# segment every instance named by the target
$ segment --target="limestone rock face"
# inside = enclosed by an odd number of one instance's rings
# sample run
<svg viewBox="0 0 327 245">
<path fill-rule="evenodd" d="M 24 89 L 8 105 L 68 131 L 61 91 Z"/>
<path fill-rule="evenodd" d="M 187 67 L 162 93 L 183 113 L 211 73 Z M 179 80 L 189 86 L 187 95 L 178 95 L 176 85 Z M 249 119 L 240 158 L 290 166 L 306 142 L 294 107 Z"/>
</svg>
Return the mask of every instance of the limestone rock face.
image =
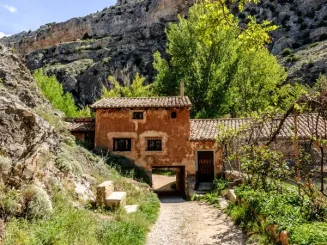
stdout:
<svg viewBox="0 0 327 245">
<path fill-rule="evenodd" d="M 75 18 L 63 23 L 45 25 L 33 32 L 25 32 L 0 40 L 5 44 L 13 47 L 20 53 L 26 56 L 26 63 L 29 69 L 33 70 L 46 66 L 48 74 L 55 74 L 66 90 L 73 94 L 77 103 L 81 105 L 93 103 L 100 95 L 103 85 L 109 86 L 107 78 L 110 74 L 121 78 L 126 74 L 133 76 L 136 71 L 147 76 L 149 82 L 153 81 L 154 71 L 152 66 L 153 60 L 153 53 L 157 50 L 164 54 L 166 39 L 164 31 L 169 22 L 176 22 L 178 14 L 185 14 L 195 0 L 119 0 L 116 5 L 94 14 L 81 18 Z"/>
<path fill-rule="evenodd" d="M 277 56 L 281 64 L 285 65 L 288 69 L 289 77 L 288 79 L 290 83 L 298 82 L 313 85 L 320 74 L 326 74 L 327 70 L 326 59 L 327 55 L 327 51 L 325 47 L 327 43 L 327 0 L 303 0 L 293 1 L 271 0 L 263 0 L 257 5 L 248 5 L 243 13 L 239 13 L 238 17 L 245 22 L 245 18 L 249 14 L 255 15 L 259 21 L 267 19 L 280 26 L 276 31 L 272 32 L 272 44 L 270 48 L 273 54 Z M 282 57 L 281 54 L 286 47 L 294 50 L 294 54 L 288 57 Z"/>
<path fill-rule="evenodd" d="M 196 0 L 118 0 L 116 4 L 99 12 L 80 18 L 74 18 L 62 23 L 52 23 L 44 25 L 35 31 L 23 32 L 0 40 L 7 45 L 14 47 L 20 54 L 25 55 L 27 67 L 32 70 L 44 67 L 49 75 L 54 74 L 63 85 L 65 90 L 71 92 L 79 105 L 91 104 L 99 97 L 103 86 L 111 87 L 106 77 L 113 75 L 121 79 L 126 75 L 132 77 L 137 71 L 147 77 L 147 82 L 153 82 L 155 74 L 153 67 L 153 52 L 158 51 L 166 57 L 165 51 L 166 37 L 164 31 L 168 23 L 177 21 L 178 14 L 186 15 L 189 8 Z M 296 54 L 303 49 L 310 50 L 313 43 L 326 41 L 327 37 L 327 0 L 300 0 L 296 1 L 276 0 L 263 0 L 257 5 L 248 5 L 242 13 L 234 12 L 245 24 L 247 14 L 255 15 L 259 22 L 267 19 L 278 25 L 279 29 L 272 33 L 272 44 L 270 48 L 273 54 L 277 56 L 286 48 L 292 48 Z M 301 77 L 302 82 L 312 84 L 320 73 L 326 73 L 326 65 L 318 65 L 317 73 L 312 76 L 308 70 L 304 70 L 305 76 Z M 296 81 L 292 74 L 298 74 L 296 71 L 290 75 L 290 82 Z M 288 67 L 294 66 L 294 62 L 292 62 Z M 317 58 L 312 56 L 313 63 Z"/>
<path fill-rule="evenodd" d="M 38 105 L 46 105 L 47 103 L 38 90 L 35 82 L 28 71 L 18 57 L 12 51 L 0 44 L 0 155 L 10 157 L 15 163 L 19 163 L 24 165 L 31 163 L 39 150 L 45 148 L 50 149 L 55 148 L 58 143 L 58 137 L 54 131 L 53 127 L 49 125 L 46 121 L 36 114 L 33 109 Z"/>
</svg>

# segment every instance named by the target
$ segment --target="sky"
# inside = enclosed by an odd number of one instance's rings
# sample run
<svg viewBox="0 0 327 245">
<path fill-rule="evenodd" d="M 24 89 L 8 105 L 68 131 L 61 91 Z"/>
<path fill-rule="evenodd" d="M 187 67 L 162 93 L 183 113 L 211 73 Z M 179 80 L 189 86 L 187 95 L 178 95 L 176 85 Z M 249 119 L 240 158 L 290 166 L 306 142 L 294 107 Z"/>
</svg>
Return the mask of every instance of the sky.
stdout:
<svg viewBox="0 0 327 245">
<path fill-rule="evenodd" d="M 62 22 L 74 17 L 81 17 L 104 9 L 104 8 L 115 4 L 117 0 L 0 0 L 0 38 L 6 35 L 12 35 L 24 31 L 35 30 L 42 25 L 53 22 Z"/>
</svg>

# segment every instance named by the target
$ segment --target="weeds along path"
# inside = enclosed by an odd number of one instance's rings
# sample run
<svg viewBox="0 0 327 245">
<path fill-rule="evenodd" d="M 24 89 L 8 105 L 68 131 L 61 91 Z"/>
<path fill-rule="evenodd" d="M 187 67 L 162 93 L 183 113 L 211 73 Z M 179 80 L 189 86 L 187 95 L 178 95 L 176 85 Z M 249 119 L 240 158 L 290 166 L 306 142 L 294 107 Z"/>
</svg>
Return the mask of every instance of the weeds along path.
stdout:
<svg viewBox="0 0 327 245">
<path fill-rule="evenodd" d="M 223 245 L 246 245 L 246 236 L 238 229 L 224 212 L 207 204 L 198 202 L 187 202 L 179 197 L 164 197 L 159 200 L 161 200 L 161 208 L 159 217 L 157 222 L 153 227 L 148 237 L 147 245 L 212 245 L 216 244 Z"/>
</svg>

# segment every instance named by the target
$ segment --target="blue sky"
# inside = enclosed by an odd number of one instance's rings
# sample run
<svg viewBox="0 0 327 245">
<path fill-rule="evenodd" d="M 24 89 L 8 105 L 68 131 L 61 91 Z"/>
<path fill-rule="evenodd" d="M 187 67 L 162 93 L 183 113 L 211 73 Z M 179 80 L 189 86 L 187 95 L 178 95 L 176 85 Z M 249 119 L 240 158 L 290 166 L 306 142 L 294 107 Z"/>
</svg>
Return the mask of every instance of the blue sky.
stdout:
<svg viewBox="0 0 327 245">
<path fill-rule="evenodd" d="M 10 35 L 18 33 L 22 31 L 35 30 L 40 26 L 47 23 L 64 21 L 74 17 L 79 17 L 84 16 L 115 4 L 117 0 L 0 0 L 0 37 L 4 35 Z"/>
</svg>

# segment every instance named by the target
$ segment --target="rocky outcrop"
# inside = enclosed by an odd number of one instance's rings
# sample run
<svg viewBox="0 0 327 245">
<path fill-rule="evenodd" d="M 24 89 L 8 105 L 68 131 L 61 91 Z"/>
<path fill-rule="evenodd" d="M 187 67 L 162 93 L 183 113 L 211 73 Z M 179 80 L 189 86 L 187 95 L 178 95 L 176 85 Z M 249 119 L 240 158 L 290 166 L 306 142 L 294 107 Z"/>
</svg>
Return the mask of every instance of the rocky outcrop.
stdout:
<svg viewBox="0 0 327 245">
<path fill-rule="evenodd" d="M 320 74 L 326 74 L 327 70 L 326 58 L 327 54 L 326 46 L 327 40 L 327 0 L 300 0 L 296 1 L 290 0 L 263 0 L 257 5 L 249 5 L 243 13 L 239 13 L 238 16 L 245 24 L 247 15 L 251 14 L 256 16 L 258 21 L 262 21 L 266 19 L 270 20 L 279 27 L 276 31 L 272 32 L 272 44 L 270 48 L 273 54 L 279 57 L 280 63 L 286 66 L 288 70 L 289 76 L 288 80 L 293 83 L 298 82 L 313 85 Z M 286 54 L 282 52 L 286 49 L 290 49 L 291 53 L 285 58 Z"/>
<path fill-rule="evenodd" d="M 10 49 L 0 43 L 0 187 L 1 199 L 3 194 L 10 190 L 24 195 L 24 189 L 31 185 L 35 186 L 52 194 L 58 190 L 70 190 L 78 200 L 85 200 L 94 199 L 94 195 L 91 190 L 91 185 L 95 186 L 97 181 L 92 175 L 108 178 L 109 171 L 103 162 L 84 149 L 75 145 L 74 139 L 68 132 L 60 117 L 61 113 L 53 109 L 49 103 L 42 95 L 29 71 L 18 56 Z M 0 207 L 0 244 L 1 242 L 1 219 L 16 215 L 21 217 L 24 212 L 28 212 L 29 206 L 25 203 L 24 198 L 20 198 L 16 203 L 20 208 L 15 209 L 14 213 L 7 213 L 8 210 L 3 210 L 3 206 Z M 45 209 L 47 204 L 40 203 Z"/>
<path fill-rule="evenodd" d="M 51 126 L 33 110 L 38 105 L 47 104 L 47 103 L 37 88 L 36 84 L 28 70 L 16 55 L 10 50 L 2 45 L 0 45 L 0 155 L 11 158 L 15 163 L 27 164 L 31 162 L 39 150 L 44 148 L 53 149 L 58 145 L 58 137 Z"/>
<path fill-rule="evenodd" d="M 196 0 L 118 0 L 116 5 L 82 18 L 75 18 L 63 23 L 53 23 L 45 25 L 35 31 L 25 32 L 1 39 L 4 43 L 13 47 L 20 53 L 25 55 L 28 68 L 32 70 L 44 67 L 48 75 L 55 74 L 66 90 L 73 94 L 77 103 L 81 106 L 92 103 L 99 97 L 103 85 L 110 87 L 107 77 L 112 74 L 121 79 L 125 76 L 133 76 L 136 70 L 147 77 L 147 82 L 152 82 L 155 74 L 153 67 L 153 53 L 158 50 L 165 56 L 165 49 L 166 37 L 164 30 L 168 23 L 176 21 L 178 14 L 186 14 L 189 8 Z M 270 20 L 281 27 L 272 33 L 272 44 L 270 48 L 274 55 L 280 55 L 285 48 L 293 49 L 296 55 L 301 56 L 301 50 L 306 49 L 310 51 L 312 43 L 321 42 L 327 40 L 327 0 L 263 0 L 257 5 L 248 5 L 243 13 L 239 13 L 235 9 L 235 13 L 245 24 L 247 14 L 255 15 L 259 21 Z M 317 65 L 318 69 L 313 76 L 309 74 L 309 70 L 304 70 L 300 80 L 306 83 L 312 84 L 319 73 L 326 73 L 325 65 Z M 297 72 L 290 73 L 290 80 L 295 81 Z M 290 64 L 285 65 L 295 67 L 296 59 Z M 303 56 L 302 60 L 306 60 L 307 56 Z M 318 59 L 312 58 L 313 62 Z"/>
</svg>

